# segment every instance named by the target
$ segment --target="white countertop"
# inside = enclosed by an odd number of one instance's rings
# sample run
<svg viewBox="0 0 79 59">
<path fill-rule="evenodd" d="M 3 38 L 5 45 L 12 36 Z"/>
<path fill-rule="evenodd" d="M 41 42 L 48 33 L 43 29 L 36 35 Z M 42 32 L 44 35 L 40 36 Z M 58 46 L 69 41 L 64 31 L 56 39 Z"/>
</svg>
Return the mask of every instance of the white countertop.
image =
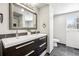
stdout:
<svg viewBox="0 0 79 59">
<path fill-rule="evenodd" d="M 36 39 L 40 37 L 46 36 L 48 34 L 34 34 L 30 35 L 27 35 L 15 37 L 10 38 L 6 38 L 2 39 L 2 40 L 4 47 L 5 48 L 6 48 L 19 44 L 30 41 Z"/>
</svg>

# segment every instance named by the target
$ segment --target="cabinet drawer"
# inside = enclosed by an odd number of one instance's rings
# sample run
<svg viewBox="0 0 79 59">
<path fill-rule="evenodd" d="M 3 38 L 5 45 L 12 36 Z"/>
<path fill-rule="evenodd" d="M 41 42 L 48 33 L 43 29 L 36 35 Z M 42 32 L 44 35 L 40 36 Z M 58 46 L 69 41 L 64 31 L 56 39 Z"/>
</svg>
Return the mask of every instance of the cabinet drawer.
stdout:
<svg viewBox="0 0 79 59">
<path fill-rule="evenodd" d="M 26 55 L 32 51 L 34 50 L 34 41 L 32 41 L 30 42 L 25 44 L 17 47 L 16 48 L 17 53 L 19 56 Z M 18 48 L 18 49 L 17 50 L 17 48 Z"/>
<path fill-rule="evenodd" d="M 34 52 L 28 55 L 29 56 L 37 56 L 36 49 Z"/>
<path fill-rule="evenodd" d="M 40 38 L 39 37 L 39 41 L 42 43 L 46 42 L 47 37 L 45 36 Z"/>
<path fill-rule="evenodd" d="M 4 53 L 5 52 L 4 54 L 6 55 L 13 56 L 22 56 L 27 54 L 34 50 L 34 41 L 29 41 L 31 42 L 27 42 L 16 46 L 5 49 Z"/>
<path fill-rule="evenodd" d="M 39 46 L 38 50 L 42 50 L 46 48 L 47 47 L 47 43 L 45 41 L 43 44 L 39 45 Z"/>
<path fill-rule="evenodd" d="M 26 56 L 35 56 L 35 50 L 30 51 L 27 55 L 26 53 Z"/>
<path fill-rule="evenodd" d="M 46 36 L 42 37 L 38 39 L 40 40 L 46 39 Z"/>
<path fill-rule="evenodd" d="M 39 40 L 38 44 L 40 45 L 44 43 L 44 41 L 45 43 L 47 39 L 45 35 L 44 37 L 39 38 Z"/>
<path fill-rule="evenodd" d="M 17 55 L 15 47 L 10 47 L 12 48 L 7 48 L 3 50 L 3 55 L 6 56 L 17 56 Z"/>
<path fill-rule="evenodd" d="M 36 49 L 42 44 L 47 41 L 46 36 L 45 37 L 41 37 L 41 38 L 35 40 L 35 47 Z"/>
<path fill-rule="evenodd" d="M 45 41 L 43 44 L 39 45 L 38 49 L 36 50 L 36 54 L 39 55 L 47 48 L 47 43 Z"/>
</svg>

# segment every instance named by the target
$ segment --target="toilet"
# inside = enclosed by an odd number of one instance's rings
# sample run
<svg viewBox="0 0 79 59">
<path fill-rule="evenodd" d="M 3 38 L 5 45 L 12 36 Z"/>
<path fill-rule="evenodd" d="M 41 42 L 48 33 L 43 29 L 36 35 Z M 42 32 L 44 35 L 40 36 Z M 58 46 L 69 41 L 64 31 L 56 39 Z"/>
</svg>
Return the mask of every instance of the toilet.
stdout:
<svg viewBox="0 0 79 59">
<path fill-rule="evenodd" d="M 53 40 L 54 44 L 54 47 L 57 47 L 57 43 L 59 42 L 59 39 L 55 39 Z"/>
</svg>

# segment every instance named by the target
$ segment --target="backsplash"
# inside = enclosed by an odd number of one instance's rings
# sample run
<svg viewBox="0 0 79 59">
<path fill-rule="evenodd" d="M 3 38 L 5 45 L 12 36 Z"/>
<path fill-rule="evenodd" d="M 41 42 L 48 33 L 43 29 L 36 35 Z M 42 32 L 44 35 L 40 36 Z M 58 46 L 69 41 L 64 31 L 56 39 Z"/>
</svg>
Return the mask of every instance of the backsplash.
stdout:
<svg viewBox="0 0 79 59">
<path fill-rule="evenodd" d="M 0 39 L 5 38 L 16 37 L 16 33 L 13 33 L 9 34 L 0 34 Z M 25 33 L 18 33 L 18 37 L 19 36 L 27 35 L 27 32 L 23 32 Z"/>
<path fill-rule="evenodd" d="M 0 39 L 5 38 L 5 35 L 3 33 L 1 36 L 0 34 Z"/>
</svg>

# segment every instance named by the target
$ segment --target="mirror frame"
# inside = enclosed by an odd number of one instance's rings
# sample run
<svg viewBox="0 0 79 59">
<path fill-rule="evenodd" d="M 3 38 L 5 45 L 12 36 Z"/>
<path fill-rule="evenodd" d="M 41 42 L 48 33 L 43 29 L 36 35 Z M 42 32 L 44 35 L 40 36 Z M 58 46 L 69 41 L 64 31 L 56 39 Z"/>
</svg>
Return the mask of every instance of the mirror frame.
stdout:
<svg viewBox="0 0 79 59">
<path fill-rule="evenodd" d="M 23 9 L 25 9 L 30 12 L 36 15 L 36 24 L 35 28 L 14 28 L 10 25 L 12 25 L 13 16 L 12 9 L 12 4 L 14 3 L 9 3 L 9 29 L 12 30 L 24 30 L 31 29 L 29 30 L 35 29 L 36 31 L 37 27 L 37 13 L 33 12 L 32 11 L 25 8 Z M 24 8 L 22 6 L 20 7 Z M 27 8 L 28 8 L 28 7 L 27 6 Z"/>
</svg>

